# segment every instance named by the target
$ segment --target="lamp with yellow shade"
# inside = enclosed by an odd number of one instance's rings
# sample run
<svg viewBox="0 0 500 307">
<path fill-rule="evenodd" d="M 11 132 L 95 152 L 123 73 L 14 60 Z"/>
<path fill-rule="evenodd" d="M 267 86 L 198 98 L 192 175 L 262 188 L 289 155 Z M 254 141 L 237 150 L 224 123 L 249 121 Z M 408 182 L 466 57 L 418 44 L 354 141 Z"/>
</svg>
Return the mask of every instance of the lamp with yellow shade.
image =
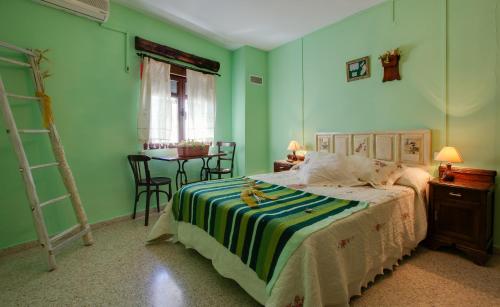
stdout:
<svg viewBox="0 0 500 307">
<path fill-rule="evenodd" d="M 292 157 L 291 157 L 293 161 L 297 161 L 298 159 L 296 155 L 296 151 L 300 150 L 300 145 L 297 141 L 293 140 L 289 143 L 288 148 L 288 150 L 292 151 Z"/>
<path fill-rule="evenodd" d="M 445 146 L 447 147 L 443 147 L 436 157 L 435 160 L 437 161 L 444 162 L 448 163 L 445 171 L 441 179 L 444 181 L 450 181 L 450 182 L 454 181 L 454 176 L 451 167 L 452 167 L 452 163 L 460 163 L 464 162 L 462 157 L 458 150 L 454 147 L 453 147 Z"/>
</svg>

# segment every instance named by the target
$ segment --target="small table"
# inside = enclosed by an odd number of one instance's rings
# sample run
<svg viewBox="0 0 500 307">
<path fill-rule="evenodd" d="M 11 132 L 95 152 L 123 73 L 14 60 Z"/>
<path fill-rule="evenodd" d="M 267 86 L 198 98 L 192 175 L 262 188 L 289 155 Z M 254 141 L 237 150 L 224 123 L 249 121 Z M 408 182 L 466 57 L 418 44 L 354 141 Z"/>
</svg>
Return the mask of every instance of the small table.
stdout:
<svg viewBox="0 0 500 307">
<path fill-rule="evenodd" d="M 484 265 L 492 252 L 493 246 L 494 214 L 494 195 L 496 171 L 492 171 L 475 169 L 453 168 L 453 172 L 456 178 L 454 182 L 448 182 L 435 179 L 429 182 L 429 196 L 427 244 L 432 250 L 444 245 L 453 245 L 471 258 L 476 264 Z M 440 176 L 444 170 L 441 166 Z"/>
<path fill-rule="evenodd" d="M 197 156 L 165 156 L 151 157 L 155 160 L 167 161 L 171 162 L 176 161 L 178 165 L 178 169 L 176 173 L 176 188 L 178 189 L 184 185 L 188 183 L 187 174 L 184 168 L 185 164 L 190 160 L 201 159 L 203 163 L 203 165 L 200 171 L 200 181 L 207 180 L 208 178 L 208 162 L 211 158 L 225 156 L 225 153 L 217 153 L 213 154 L 209 154 Z M 203 175 L 205 171 L 205 177 Z"/>
</svg>

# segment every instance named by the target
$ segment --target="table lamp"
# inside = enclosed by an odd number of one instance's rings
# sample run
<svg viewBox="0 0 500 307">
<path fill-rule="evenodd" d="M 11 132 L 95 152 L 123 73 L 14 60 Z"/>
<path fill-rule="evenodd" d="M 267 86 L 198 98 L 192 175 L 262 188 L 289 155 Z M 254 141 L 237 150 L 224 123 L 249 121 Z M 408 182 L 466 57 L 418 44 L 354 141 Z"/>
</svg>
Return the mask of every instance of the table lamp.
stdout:
<svg viewBox="0 0 500 307">
<path fill-rule="evenodd" d="M 288 150 L 292 151 L 292 159 L 293 161 L 297 161 L 296 151 L 300 149 L 300 145 L 297 141 L 293 140 L 289 143 L 288 148 Z"/>
<path fill-rule="evenodd" d="M 462 163 L 463 159 L 461 155 L 455 147 L 451 147 L 445 146 L 447 147 L 443 147 L 434 160 L 442 162 L 447 162 L 446 170 L 444 172 L 441 178 L 444 181 L 450 181 L 450 182 L 454 181 L 454 176 L 451 168 L 452 166 L 451 162 L 452 163 Z"/>
</svg>

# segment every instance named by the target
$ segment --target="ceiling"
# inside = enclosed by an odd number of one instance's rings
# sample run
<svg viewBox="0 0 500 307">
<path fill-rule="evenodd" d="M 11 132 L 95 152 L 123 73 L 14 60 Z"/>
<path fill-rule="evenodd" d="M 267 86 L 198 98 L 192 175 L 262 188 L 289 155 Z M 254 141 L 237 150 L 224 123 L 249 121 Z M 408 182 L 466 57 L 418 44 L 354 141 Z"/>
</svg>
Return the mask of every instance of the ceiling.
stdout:
<svg viewBox="0 0 500 307">
<path fill-rule="evenodd" d="M 285 43 L 301 37 L 309 33 L 382 2 L 386 0 L 245 0 L 113 0 L 126 6 L 160 18 L 202 35 L 213 41 L 220 43 L 227 48 L 234 49 L 247 45 L 266 50 L 270 50 Z"/>
</svg>

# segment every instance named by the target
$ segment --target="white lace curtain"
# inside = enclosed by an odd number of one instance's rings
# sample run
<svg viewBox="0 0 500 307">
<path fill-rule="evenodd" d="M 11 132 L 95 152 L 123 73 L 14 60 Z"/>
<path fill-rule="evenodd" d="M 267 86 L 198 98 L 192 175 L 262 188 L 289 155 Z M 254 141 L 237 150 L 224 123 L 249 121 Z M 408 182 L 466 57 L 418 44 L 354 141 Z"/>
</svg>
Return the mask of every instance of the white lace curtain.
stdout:
<svg viewBox="0 0 500 307">
<path fill-rule="evenodd" d="M 139 141 L 145 144 L 166 144 L 178 142 L 178 127 L 176 106 L 171 98 L 170 65 L 165 63 L 156 61 L 152 59 L 145 57 L 143 61 L 141 91 L 138 121 L 138 131 Z"/>
<path fill-rule="evenodd" d="M 216 97 L 215 92 L 215 80 L 214 75 L 209 75 L 194 71 L 188 69 L 186 73 L 187 82 L 186 86 L 187 88 L 186 92 L 187 96 L 186 107 L 185 132 L 185 139 L 207 142 L 213 142 L 214 138 L 215 116 Z"/>
<path fill-rule="evenodd" d="M 140 103 L 138 119 L 138 131 L 139 141 L 143 144 L 152 144 L 159 145 L 177 143 L 179 139 L 178 107 L 176 99 L 171 97 L 170 65 L 145 57 L 143 61 Z M 186 91 L 184 133 L 184 139 L 206 142 L 213 142 L 215 121 L 215 80 L 213 75 L 205 74 L 187 69 L 186 74 Z"/>
</svg>

